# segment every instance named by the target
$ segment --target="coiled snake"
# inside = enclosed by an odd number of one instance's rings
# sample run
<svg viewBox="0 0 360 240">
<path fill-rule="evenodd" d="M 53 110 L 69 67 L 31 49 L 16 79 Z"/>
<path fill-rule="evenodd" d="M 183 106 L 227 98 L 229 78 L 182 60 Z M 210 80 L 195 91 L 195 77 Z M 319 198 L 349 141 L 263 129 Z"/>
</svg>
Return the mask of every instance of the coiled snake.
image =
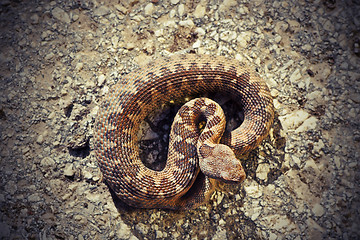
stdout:
<svg viewBox="0 0 360 240">
<path fill-rule="evenodd" d="M 187 54 L 159 59 L 127 75 L 111 88 L 109 93 L 101 104 L 99 112 L 95 122 L 94 133 L 96 157 L 105 180 L 120 199 L 131 206 L 147 208 L 190 209 L 205 201 L 213 191 L 209 178 L 214 178 L 229 182 L 240 182 L 244 180 L 245 173 L 240 162 L 236 157 L 248 152 L 257 147 L 267 135 L 272 124 L 274 115 L 272 100 L 267 86 L 264 81 L 260 79 L 257 73 L 243 63 L 223 57 L 218 56 Z M 213 101 L 207 98 L 197 98 L 190 101 L 181 107 L 174 120 L 170 135 L 168 156 L 165 168 L 160 171 L 153 170 L 146 167 L 139 157 L 138 134 L 140 125 L 146 116 L 160 105 L 169 101 L 196 94 L 220 92 L 230 96 L 242 106 L 244 113 L 244 121 L 239 127 L 230 132 L 224 132 L 225 124 L 225 118 L 221 107 Z M 198 123 L 200 119 L 205 119 L 206 123 L 204 129 L 199 130 Z"/>
</svg>

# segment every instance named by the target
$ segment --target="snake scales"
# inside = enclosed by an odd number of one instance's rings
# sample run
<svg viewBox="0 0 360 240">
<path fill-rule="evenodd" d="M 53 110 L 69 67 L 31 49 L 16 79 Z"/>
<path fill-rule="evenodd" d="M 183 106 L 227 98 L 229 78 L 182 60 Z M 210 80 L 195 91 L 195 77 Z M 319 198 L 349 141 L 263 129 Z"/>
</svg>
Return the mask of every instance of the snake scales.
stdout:
<svg viewBox="0 0 360 240">
<path fill-rule="evenodd" d="M 267 135 L 272 124 L 274 115 L 272 100 L 267 86 L 264 81 L 259 78 L 258 74 L 244 64 L 224 57 L 216 56 L 188 54 L 159 59 L 127 75 L 111 88 L 101 105 L 95 124 L 94 132 L 96 157 L 105 180 L 121 200 L 132 206 L 146 208 L 190 209 L 204 202 L 209 196 L 213 189 L 209 178 L 219 179 L 228 182 L 240 182 L 244 180 L 245 174 L 240 162 L 236 157 L 248 152 L 257 147 Z M 207 98 L 196 98 L 182 106 L 175 117 L 171 130 L 167 162 L 164 170 L 158 171 L 147 168 L 142 162 L 139 156 L 138 135 L 140 124 L 148 114 L 158 108 L 161 104 L 196 94 L 220 92 L 230 96 L 242 106 L 244 113 L 244 121 L 239 127 L 230 132 L 224 132 L 225 118 L 222 110 L 218 104 Z M 206 123 L 204 129 L 199 130 L 198 124 L 201 119 L 205 119 Z"/>
</svg>

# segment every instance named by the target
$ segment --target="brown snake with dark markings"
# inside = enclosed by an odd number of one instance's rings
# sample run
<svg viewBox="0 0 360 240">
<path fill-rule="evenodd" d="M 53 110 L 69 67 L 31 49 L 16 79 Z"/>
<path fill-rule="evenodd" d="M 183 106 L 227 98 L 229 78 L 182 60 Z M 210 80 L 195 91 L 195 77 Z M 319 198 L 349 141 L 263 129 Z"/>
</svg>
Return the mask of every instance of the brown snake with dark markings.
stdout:
<svg viewBox="0 0 360 240">
<path fill-rule="evenodd" d="M 274 116 L 272 99 L 266 84 L 255 71 L 240 62 L 223 57 L 218 56 L 187 54 L 159 59 L 123 77 L 117 84 L 113 86 L 101 105 L 95 124 L 94 132 L 96 155 L 101 170 L 106 181 L 120 199 L 132 206 L 146 208 L 190 209 L 202 203 L 209 197 L 213 190 L 209 178 L 219 179 L 228 182 L 242 182 L 245 178 L 245 173 L 240 162 L 236 157 L 255 149 L 267 135 L 272 124 Z M 165 168 L 160 171 L 150 169 L 145 166 L 139 157 L 138 134 L 140 125 L 146 116 L 164 103 L 196 94 L 218 92 L 230 96 L 242 106 L 244 113 L 244 121 L 239 127 L 230 132 L 224 132 L 225 126 L 225 117 L 221 108 L 217 103 L 207 98 L 197 98 L 190 101 L 181 107 L 176 116 L 172 125 L 169 144 L 168 157 Z M 206 124 L 203 130 L 199 130 L 198 124 L 200 119 L 205 119 Z"/>
</svg>

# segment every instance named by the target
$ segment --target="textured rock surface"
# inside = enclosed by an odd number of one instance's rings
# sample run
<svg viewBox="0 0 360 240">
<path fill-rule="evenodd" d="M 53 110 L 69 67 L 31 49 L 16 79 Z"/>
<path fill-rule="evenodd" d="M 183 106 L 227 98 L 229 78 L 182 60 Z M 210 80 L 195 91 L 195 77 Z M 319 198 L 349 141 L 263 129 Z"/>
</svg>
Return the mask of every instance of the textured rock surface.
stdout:
<svg viewBox="0 0 360 240">
<path fill-rule="evenodd" d="M 359 50 L 360 6 L 358 1 L 257 1 L 237 0 L 186 1 L 180 0 L 154 1 L 10 1 L 2 0 L 0 4 L 1 33 L 0 50 L 0 160 L 0 238 L 5 239 L 249 239 L 359 239 L 359 168 L 360 130 L 359 111 L 360 93 Z M 236 186 L 221 184 L 208 203 L 198 209 L 182 212 L 135 209 L 127 207 L 113 197 L 101 177 L 92 149 L 92 127 L 101 99 L 122 75 L 159 56 L 187 52 L 224 55 L 237 59 L 249 61 L 270 86 L 277 114 L 271 134 L 258 149 L 242 160 L 248 176 L 243 185 Z M 143 157 L 152 168 L 160 168 L 164 165 L 169 127 L 178 105 L 174 104 L 158 115 L 148 118 L 140 134 L 144 135 L 141 146 Z M 241 118 L 241 114 L 232 114 L 233 104 L 220 96 L 231 127 Z"/>
</svg>

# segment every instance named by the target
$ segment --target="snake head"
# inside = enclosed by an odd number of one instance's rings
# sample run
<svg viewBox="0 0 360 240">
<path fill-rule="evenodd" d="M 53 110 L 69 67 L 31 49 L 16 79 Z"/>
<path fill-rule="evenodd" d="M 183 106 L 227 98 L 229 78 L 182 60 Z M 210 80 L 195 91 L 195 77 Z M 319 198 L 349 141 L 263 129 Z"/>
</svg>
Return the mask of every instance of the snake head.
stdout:
<svg viewBox="0 0 360 240">
<path fill-rule="evenodd" d="M 199 165 L 202 172 L 209 177 L 212 178 L 221 180 L 225 182 L 234 183 L 240 183 L 245 179 L 246 175 L 240 161 L 236 157 L 234 152 L 227 145 L 221 144 L 214 144 L 213 146 L 203 145 L 198 148 L 199 161 Z"/>
</svg>

